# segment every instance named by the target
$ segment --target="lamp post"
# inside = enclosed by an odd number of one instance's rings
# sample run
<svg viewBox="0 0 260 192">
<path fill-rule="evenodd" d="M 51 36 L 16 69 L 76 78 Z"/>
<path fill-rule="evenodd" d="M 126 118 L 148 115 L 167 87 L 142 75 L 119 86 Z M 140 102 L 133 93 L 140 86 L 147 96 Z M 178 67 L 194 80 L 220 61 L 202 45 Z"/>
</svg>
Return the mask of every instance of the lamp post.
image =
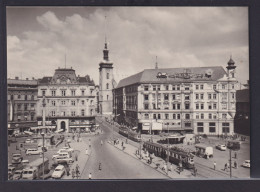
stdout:
<svg viewBox="0 0 260 192">
<path fill-rule="evenodd" d="M 43 176 L 42 174 L 43 181 L 44 179 L 44 139 L 45 133 L 43 132 L 41 132 L 41 135 L 43 139 L 43 143 L 42 152 L 43 161 L 42 172 Z"/>
<path fill-rule="evenodd" d="M 168 176 L 168 169 L 169 155 L 169 130 L 168 121 L 167 123 L 167 128 L 168 132 L 167 139 L 167 160 L 166 169 L 167 169 L 166 172 Z"/>
</svg>

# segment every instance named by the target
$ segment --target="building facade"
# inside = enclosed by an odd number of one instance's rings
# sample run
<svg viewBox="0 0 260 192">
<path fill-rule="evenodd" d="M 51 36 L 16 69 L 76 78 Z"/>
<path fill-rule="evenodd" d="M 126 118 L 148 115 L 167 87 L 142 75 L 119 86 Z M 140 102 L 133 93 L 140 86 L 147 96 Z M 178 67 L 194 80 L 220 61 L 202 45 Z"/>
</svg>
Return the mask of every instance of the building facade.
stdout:
<svg viewBox="0 0 260 192">
<path fill-rule="evenodd" d="M 57 69 L 52 77 L 44 77 L 39 80 L 38 92 L 37 118 L 39 127 L 53 129 L 57 131 L 63 131 L 67 132 L 78 131 L 86 131 L 91 128 L 95 123 L 96 109 L 96 91 L 94 83 L 87 74 L 85 77 L 76 76 L 75 70 L 66 68 L 61 68 Z"/>
<path fill-rule="evenodd" d="M 99 113 L 103 115 L 112 115 L 113 109 L 113 104 L 112 106 L 113 100 L 113 96 L 112 91 L 115 86 L 115 82 L 113 74 L 113 61 L 112 63 L 109 59 L 109 51 L 107 45 L 107 43 L 105 43 L 105 47 L 103 51 L 103 60 L 99 65 Z"/>
<path fill-rule="evenodd" d="M 236 91 L 237 81 L 235 78 L 235 67 L 234 62 L 231 58 L 227 66 L 227 72 L 221 67 L 204 67 L 182 68 L 158 69 L 148 69 L 120 81 L 116 89 L 114 89 L 114 113 L 118 122 L 134 127 L 135 126 L 143 132 L 151 132 L 155 133 L 166 132 L 188 132 L 198 134 L 216 135 L 227 134 L 233 134 L 234 130 L 234 118 L 236 110 Z"/>
<path fill-rule="evenodd" d="M 38 86 L 37 80 L 28 80 L 30 79 L 22 80 L 17 77 L 14 79 L 9 79 L 7 80 L 8 92 L 8 130 L 9 134 L 13 134 L 15 132 L 22 132 L 27 130 L 31 127 L 37 125 L 36 117 L 36 113 L 37 97 L 38 90 L 37 86 Z"/>
</svg>

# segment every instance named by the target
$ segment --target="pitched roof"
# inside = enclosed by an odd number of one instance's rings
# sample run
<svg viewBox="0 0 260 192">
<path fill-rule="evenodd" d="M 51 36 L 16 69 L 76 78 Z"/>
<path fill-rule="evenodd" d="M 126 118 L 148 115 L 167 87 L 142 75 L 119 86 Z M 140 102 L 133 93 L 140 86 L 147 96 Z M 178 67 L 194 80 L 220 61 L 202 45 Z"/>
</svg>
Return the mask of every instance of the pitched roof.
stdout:
<svg viewBox="0 0 260 192">
<path fill-rule="evenodd" d="M 202 81 L 215 81 L 223 77 L 227 74 L 223 67 L 219 66 L 215 66 L 217 67 L 203 67 L 181 68 L 175 68 L 153 69 L 145 69 L 145 70 L 134 75 L 128 77 L 119 81 L 117 88 L 118 88 L 138 83 L 155 83 L 153 84 L 160 83 L 170 83 L 181 82 Z M 158 73 L 166 74 L 168 78 L 158 78 Z"/>
<path fill-rule="evenodd" d="M 242 90 L 237 90 L 236 95 L 236 102 L 249 102 L 250 98 L 249 89 L 244 89 Z"/>
</svg>

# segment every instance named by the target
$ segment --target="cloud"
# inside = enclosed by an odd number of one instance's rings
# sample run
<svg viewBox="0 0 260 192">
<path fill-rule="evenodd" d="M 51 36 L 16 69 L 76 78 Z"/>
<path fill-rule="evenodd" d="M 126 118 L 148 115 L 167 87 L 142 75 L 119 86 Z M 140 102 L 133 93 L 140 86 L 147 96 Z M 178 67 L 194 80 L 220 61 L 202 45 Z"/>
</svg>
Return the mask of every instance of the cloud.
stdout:
<svg viewBox="0 0 260 192">
<path fill-rule="evenodd" d="M 32 77 L 32 75 L 39 78 L 45 75 L 52 76 L 56 68 L 65 66 L 65 53 L 66 55 L 66 65 L 75 69 L 77 74 L 84 75 L 88 74 L 98 83 L 98 72 L 99 62 L 103 59 L 102 50 L 104 46 L 104 41 L 105 33 L 108 38 L 110 53 L 110 59 L 114 62 L 115 72 L 115 76 L 117 81 L 124 77 L 155 66 L 155 56 L 158 56 L 159 67 L 181 67 L 220 66 L 225 67 L 231 53 L 238 66 L 237 69 L 238 79 L 244 83 L 249 77 L 248 56 L 248 13 L 247 8 L 239 7 L 209 7 L 205 8 L 197 7 L 193 8 L 183 7 L 113 7 L 109 8 L 93 8 L 88 13 L 81 10 L 76 11 L 72 14 L 66 14 L 66 8 L 61 16 L 61 10 L 58 11 L 54 9 L 35 16 L 35 22 L 32 26 L 22 30 L 15 29 L 20 33 L 9 35 L 7 40 L 8 46 L 8 73 L 14 76 L 23 72 L 24 76 Z M 105 28 L 105 15 L 108 15 L 107 25 Z M 12 26 L 10 22 L 8 26 Z"/>
</svg>

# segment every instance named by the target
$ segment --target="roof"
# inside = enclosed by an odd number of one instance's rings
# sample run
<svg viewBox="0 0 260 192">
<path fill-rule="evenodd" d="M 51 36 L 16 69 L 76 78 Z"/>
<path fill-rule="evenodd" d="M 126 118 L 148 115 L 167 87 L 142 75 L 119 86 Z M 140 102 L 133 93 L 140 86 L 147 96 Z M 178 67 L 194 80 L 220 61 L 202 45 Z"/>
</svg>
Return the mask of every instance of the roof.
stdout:
<svg viewBox="0 0 260 192">
<path fill-rule="evenodd" d="M 8 85 L 14 84 L 19 85 L 37 85 L 37 80 L 28 80 L 14 79 L 8 79 L 7 82 Z"/>
<path fill-rule="evenodd" d="M 244 89 L 242 90 L 237 90 L 236 95 L 236 102 L 248 102 L 248 104 L 250 99 L 249 94 L 249 89 Z"/>
<path fill-rule="evenodd" d="M 214 66 L 216 67 L 203 67 L 181 68 L 174 68 L 152 69 L 146 69 L 143 71 L 131 76 L 121 80 L 116 88 L 119 88 L 134 84 L 149 83 L 160 84 L 165 83 L 185 82 L 198 81 L 215 81 L 222 78 L 227 74 L 223 67 L 219 66 Z M 159 72 L 160 73 L 167 76 L 166 78 L 161 77 L 158 77 Z"/>
</svg>

